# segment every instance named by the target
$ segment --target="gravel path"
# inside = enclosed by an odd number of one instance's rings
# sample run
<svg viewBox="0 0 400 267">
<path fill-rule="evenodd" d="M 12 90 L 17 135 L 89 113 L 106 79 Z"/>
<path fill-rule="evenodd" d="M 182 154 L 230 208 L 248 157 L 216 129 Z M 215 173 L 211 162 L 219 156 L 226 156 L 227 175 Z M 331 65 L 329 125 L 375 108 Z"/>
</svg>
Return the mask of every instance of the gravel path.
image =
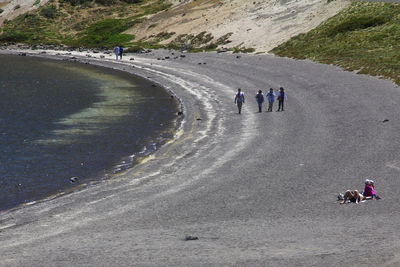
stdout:
<svg viewBox="0 0 400 267">
<path fill-rule="evenodd" d="M 172 90 L 183 101 L 185 117 L 181 132 L 174 141 L 164 146 L 145 162 L 114 179 L 92 185 L 67 195 L 10 211 L 0 213 L 0 265 L 23 266 L 85 265 L 96 266 L 189 266 L 212 265 L 265 266 L 301 266 L 400 265 L 400 218 L 398 205 L 400 161 L 400 118 L 399 114 L 400 92 L 398 87 L 387 81 L 343 71 L 335 67 L 304 61 L 298 61 L 266 55 L 240 55 L 207 53 L 187 54 L 183 58 L 179 52 L 157 51 L 147 55 L 135 55 L 135 60 L 126 59 L 123 63 L 114 63 L 109 56 L 104 59 L 76 57 L 79 61 L 121 69 L 141 75 Z M 286 88 L 288 96 L 284 112 L 259 113 L 254 97 L 257 90 L 281 86 Z M 336 199 L 337 194 L 347 189 L 363 189 L 364 178 L 371 178 L 377 182 L 376 190 L 383 199 L 357 204 L 339 205 Z M 237 87 L 243 88 L 247 98 L 242 115 L 238 115 L 233 100 Z M 197 236 L 199 240 L 185 241 L 186 236 Z"/>
</svg>

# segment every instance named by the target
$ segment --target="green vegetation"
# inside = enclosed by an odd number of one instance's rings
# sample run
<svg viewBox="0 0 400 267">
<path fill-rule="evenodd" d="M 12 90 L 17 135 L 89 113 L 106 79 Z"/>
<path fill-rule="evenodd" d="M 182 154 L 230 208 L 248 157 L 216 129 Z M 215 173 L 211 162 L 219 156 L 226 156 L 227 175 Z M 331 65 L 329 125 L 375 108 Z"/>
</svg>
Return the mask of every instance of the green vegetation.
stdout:
<svg viewBox="0 0 400 267">
<path fill-rule="evenodd" d="M 214 41 L 214 37 L 209 33 L 205 32 L 202 32 L 196 35 L 190 34 L 184 34 L 178 35 L 175 39 L 165 46 L 165 48 L 178 50 L 181 49 L 187 50 L 191 52 L 211 51 L 216 49 L 220 45 L 226 44 L 230 42 L 228 39 L 233 33 L 228 33 Z"/>
<path fill-rule="evenodd" d="M 160 42 L 170 39 L 176 32 L 162 32 L 160 33 L 149 37 L 149 39 L 145 41 L 141 41 L 131 42 L 126 52 L 137 52 L 142 51 L 146 49 L 157 49 L 162 48 L 167 49 L 182 50 L 186 50 L 192 52 L 213 51 L 220 45 L 226 44 L 230 42 L 228 39 L 233 33 L 229 33 L 221 37 L 214 41 L 214 37 L 210 33 L 202 32 L 196 35 L 190 34 L 182 34 L 177 36 L 170 42 L 166 44 L 160 44 Z"/>
<path fill-rule="evenodd" d="M 323 23 L 315 29 L 306 34 L 301 34 L 296 37 L 272 50 L 272 52 L 280 56 L 284 56 L 299 59 L 311 59 L 322 63 L 333 64 L 340 66 L 349 71 L 357 70 L 359 73 L 387 77 L 400 84 L 400 4 L 388 3 L 377 3 L 355 2 L 342 12 Z"/>
<path fill-rule="evenodd" d="M 37 6 L 36 5 L 40 4 L 40 0 L 36 0 L 33 5 L 33 6 Z"/>
<path fill-rule="evenodd" d="M 73 6 L 85 5 L 88 3 L 92 3 L 93 1 L 96 3 L 107 6 L 112 5 L 117 3 L 117 0 L 60 0 L 61 3 L 68 3 Z M 131 4 L 136 4 L 141 2 L 144 0 L 121 0 L 124 2 Z"/>
<path fill-rule="evenodd" d="M 43 29 L 44 21 L 40 15 L 34 14 L 28 14 L 30 13 L 20 16 L 12 22 L 8 21 L 5 23 L 2 35 L 0 35 L 0 42 L 28 42 L 35 39 L 39 35 L 45 35 L 45 31 Z"/>
<path fill-rule="evenodd" d="M 84 43 L 86 47 L 110 47 L 116 44 L 125 44 L 135 38 L 133 35 L 125 34 L 121 33 L 128 29 L 136 23 L 132 20 L 117 19 L 113 19 L 109 18 L 95 23 L 91 25 L 83 32 L 81 37 L 76 40 L 67 43 L 77 46 Z"/>
<path fill-rule="evenodd" d="M 57 7 L 53 4 L 42 8 L 40 11 L 40 15 L 44 17 L 49 19 L 53 19 L 57 17 L 58 16 Z"/>
<path fill-rule="evenodd" d="M 142 8 L 144 12 L 144 16 L 146 15 L 158 13 L 158 12 L 167 10 L 168 8 L 172 6 L 172 4 L 167 1 L 160 0 L 144 6 L 142 6 Z"/>
<path fill-rule="evenodd" d="M 189 50 L 194 48 L 201 49 L 203 45 L 205 45 L 213 39 L 212 35 L 209 32 L 208 35 L 205 31 L 200 33 L 196 35 L 190 34 L 182 34 L 177 36 L 169 45 L 172 48 L 186 49 Z"/>
<path fill-rule="evenodd" d="M 255 49 L 253 48 L 249 48 L 238 46 L 236 47 L 235 47 L 232 49 L 233 53 L 251 53 L 255 52 Z"/>
<path fill-rule="evenodd" d="M 53 0 L 36 10 L 22 15 L 11 21 L 5 21 L 0 31 L 0 43 L 20 42 L 33 45 L 38 44 L 64 44 L 77 47 L 111 47 L 116 44 L 127 46 L 136 36 L 123 33 L 138 23 L 142 22 L 145 16 L 168 8 L 172 5 L 166 0 Z M 40 4 L 40 0 L 37 0 L 34 5 Z"/>
<path fill-rule="evenodd" d="M 175 36 L 176 32 L 162 32 L 153 35 L 143 40 L 135 40 L 134 34 L 128 34 L 128 30 L 145 21 L 147 15 L 167 10 L 171 5 L 170 1 L 164 0 L 52 0 L 35 10 L 24 14 L 11 21 L 5 21 L 0 32 L 0 43 L 26 43 L 34 46 L 39 44 L 50 45 L 67 45 L 73 47 L 100 48 L 111 48 L 117 44 L 126 47 L 125 52 L 137 52 L 147 49 L 155 49 L 162 48 L 179 50 L 183 49 L 191 52 L 210 51 L 215 50 L 220 46 L 230 43 L 229 39 L 232 33 L 228 33 L 217 39 L 205 31 L 198 34 L 184 34 Z M 255 52 L 252 48 L 237 47 L 231 51 L 244 53 Z M 155 28 L 157 24 L 152 24 L 148 28 Z M 34 5 L 39 5 L 40 0 L 35 1 Z"/>
</svg>

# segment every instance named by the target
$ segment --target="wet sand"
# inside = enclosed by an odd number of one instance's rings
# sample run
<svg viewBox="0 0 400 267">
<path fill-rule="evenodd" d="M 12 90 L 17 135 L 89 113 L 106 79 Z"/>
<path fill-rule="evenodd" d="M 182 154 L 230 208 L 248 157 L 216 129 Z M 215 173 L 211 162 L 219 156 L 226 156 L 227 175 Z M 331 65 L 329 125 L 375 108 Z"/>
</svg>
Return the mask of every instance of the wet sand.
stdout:
<svg viewBox="0 0 400 267">
<path fill-rule="evenodd" d="M 400 167 L 400 118 L 399 114 L 400 88 L 389 81 L 343 71 L 336 67 L 264 55 L 240 55 L 208 53 L 186 54 L 182 57 L 180 52 L 156 51 L 149 54 L 126 56 L 124 62 L 116 62 L 111 55 L 90 54 L 90 59 L 85 53 L 66 55 L 62 52 L 48 52 L 40 56 L 70 59 L 127 71 L 147 78 L 173 91 L 182 101 L 184 108 L 184 121 L 181 132 L 174 141 L 164 146 L 145 162 L 113 179 L 86 187 L 73 193 L 17 209 L 0 213 L 1 265 L 22 266 L 86 265 L 101 266 L 135 265 L 140 266 L 188 266 L 211 265 L 266 266 L 321 266 L 380 265 L 395 266 L 400 264 L 400 229 L 397 197 L 399 193 L 398 178 Z M 259 112 L 254 96 L 257 90 L 281 86 L 286 88 L 288 96 L 284 112 Z M 363 189 L 363 181 L 366 177 L 376 181 L 376 190 L 382 199 L 356 204 L 339 205 L 335 196 L 347 189 Z M 242 88 L 247 97 L 242 114 L 238 115 L 233 100 L 237 87 Z M 185 241 L 185 236 L 196 236 L 199 240 Z"/>
</svg>

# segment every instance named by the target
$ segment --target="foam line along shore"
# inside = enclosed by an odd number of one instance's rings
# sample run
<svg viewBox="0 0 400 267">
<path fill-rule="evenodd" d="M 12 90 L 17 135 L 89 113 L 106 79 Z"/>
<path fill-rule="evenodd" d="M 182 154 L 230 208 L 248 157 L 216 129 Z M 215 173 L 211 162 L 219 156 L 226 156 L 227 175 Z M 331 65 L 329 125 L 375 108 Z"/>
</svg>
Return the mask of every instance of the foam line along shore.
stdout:
<svg viewBox="0 0 400 267">
<path fill-rule="evenodd" d="M 99 53 L 90 58 L 85 52 L 55 51 L 53 55 L 67 53 L 62 58 L 123 69 L 137 74 L 174 91 L 183 103 L 185 120 L 180 135 L 157 151 L 145 162 L 103 183 L 48 201 L 13 211 L 1 213 L 0 250 L 3 262 L 9 265 L 28 265 L 35 261 L 47 267 L 64 261 L 69 265 L 162 265 L 181 266 L 194 265 L 325 266 L 343 265 L 343 259 L 351 259 L 361 265 L 370 266 L 399 263 L 400 229 L 397 197 L 399 193 L 398 180 L 400 150 L 399 87 L 389 81 L 345 71 L 333 66 L 266 55 L 237 55 L 226 53 L 208 53 L 186 54 L 174 51 L 154 51 L 144 54 L 130 55 L 122 62 L 116 62 L 110 55 Z M 359 204 L 340 205 L 336 200 L 337 193 L 349 188 L 358 188 L 365 178 L 375 178 L 377 192 L 383 199 Z M 284 87 L 288 95 L 284 112 L 259 112 L 254 96 L 258 90 L 266 89 Z M 234 97 L 238 87 L 243 89 L 246 99 L 240 116 L 234 103 Z"/>
</svg>

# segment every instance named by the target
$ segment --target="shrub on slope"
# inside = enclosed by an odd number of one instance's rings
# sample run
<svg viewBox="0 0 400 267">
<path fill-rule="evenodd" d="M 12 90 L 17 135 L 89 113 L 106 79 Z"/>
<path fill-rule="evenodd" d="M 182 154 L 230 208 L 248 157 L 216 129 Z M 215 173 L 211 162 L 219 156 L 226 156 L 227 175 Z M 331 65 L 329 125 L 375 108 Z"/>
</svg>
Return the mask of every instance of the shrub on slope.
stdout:
<svg viewBox="0 0 400 267">
<path fill-rule="evenodd" d="M 398 63 L 400 59 L 400 4 L 388 3 L 376 3 L 356 2 L 346 9 L 328 20 L 313 30 L 306 34 L 301 34 L 272 50 L 272 52 L 278 55 L 300 59 L 308 58 L 319 62 L 338 65 L 347 70 L 357 70 L 361 73 L 386 77 L 391 79 L 400 85 L 400 66 Z"/>
<path fill-rule="evenodd" d="M 15 42 L 31 44 L 63 44 L 80 47 L 111 47 L 116 44 L 127 45 L 136 36 L 122 33 L 126 30 L 142 20 L 147 15 L 156 13 L 168 8 L 172 5 L 166 0 L 54 0 L 36 10 L 22 15 L 11 21 L 6 21 L 0 31 L 0 43 L 6 43 Z M 109 5 L 112 2 L 116 4 Z"/>
</svg>

